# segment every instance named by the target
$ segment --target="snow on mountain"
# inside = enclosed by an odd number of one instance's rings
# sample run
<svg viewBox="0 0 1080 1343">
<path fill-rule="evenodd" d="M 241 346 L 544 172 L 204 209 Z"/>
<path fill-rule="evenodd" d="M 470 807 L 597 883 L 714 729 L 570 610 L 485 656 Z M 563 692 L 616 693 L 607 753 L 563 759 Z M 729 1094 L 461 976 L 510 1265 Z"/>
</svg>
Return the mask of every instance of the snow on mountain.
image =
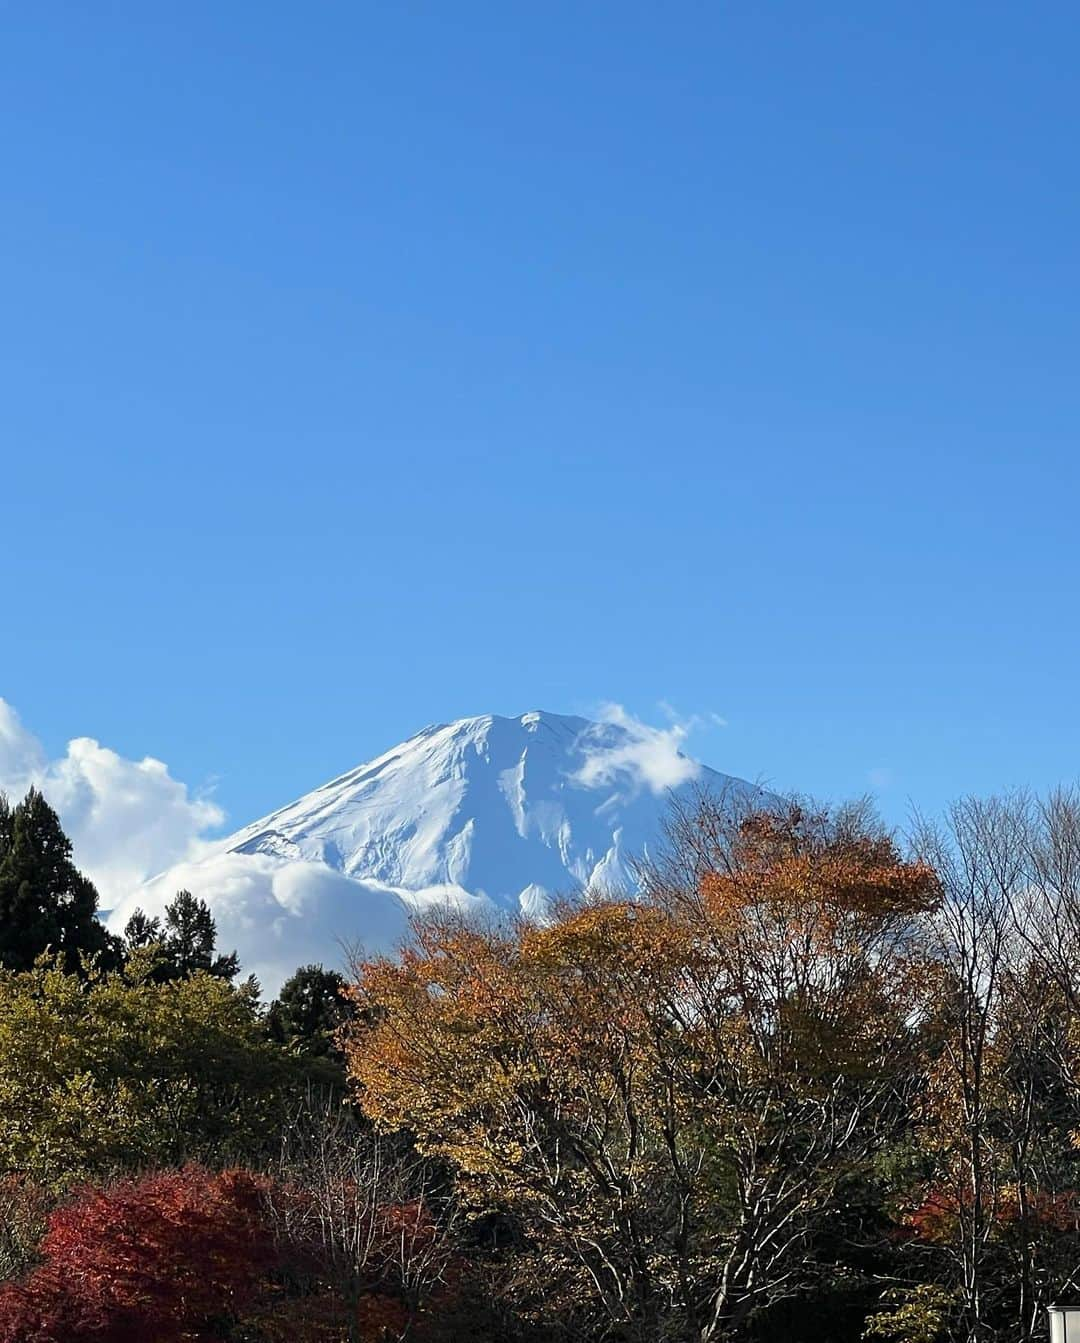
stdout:
<svg viewBox="0 0 1080 1343">
<path fill-rule="evenodd" d="M 602 723 L 533 711 L 515 719 L 487 715 L 427 728 L 396 747 L 216 843 L 200 861 L 179 864 L 136 891 L 111 914 L 110 925 L 119 930 L 136 904 L 156 914 L 179 888 L 190 889 L 213 907 L 222 947 L 236 949 L 270 994 L 297 965 L 312 960 L 338 965 L 345 946 L 359 943 L 369 950 L 391 949 L 406 936 L 409 910 L 446 902 L 463 909 L 543 912 L 551 897 L 590 888 L 621 892 L 633 888 L 632 860 L 655 843 L 670 793 L 698 784 L 739 801 L 768 797 L 752 785 L 708 769 L 678 751 L 677 736 L 629 720 Z"/>
</svg>

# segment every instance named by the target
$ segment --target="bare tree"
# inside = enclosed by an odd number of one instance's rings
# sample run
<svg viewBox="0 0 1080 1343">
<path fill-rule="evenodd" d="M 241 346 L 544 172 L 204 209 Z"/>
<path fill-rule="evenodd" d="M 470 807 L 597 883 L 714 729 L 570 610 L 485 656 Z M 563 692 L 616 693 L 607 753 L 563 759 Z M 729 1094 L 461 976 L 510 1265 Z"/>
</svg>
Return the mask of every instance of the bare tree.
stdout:
<svg viewBox="0 0 1080 1343">
<path fill-rule="evenodd" d="M 944 973 L 942 1047 L 936 1079 L 939 1110 L 939 1139 L 955 1158 L 948 1166 L 959 1232 L 956 1248 L 963 1301 L 964 1338 L 975 1343 L 987 1336 L 985 1258 L 999 1196 L 997 1163 L 991 1132 L 991 1051 L 1001 1014 L 1002 992 L 1016 929 L 1016 914 L 1024 895 L 1030 812 L 1024 797 L 1012 799 L 965 800 L 951 807 L 944 827 L 918 820 L 912 837 L 917 855 L 935 869 L 943 891 L 940 906 L 929 923 L 931 940 Z"/>
<path fill-rule="evenodd" d="M 456 1234 L 454 1207 L 443 1198 L 431 1164 L 420 1158 L 403 1138 L 381 1136 L 359 1122 L 336 1096 L 308 1097 L 287 1125 L 275 1169 L 276 1213 L 283 1233 L 295 1243 L 311 1245 L 321 1272 L 330 1277 L 347 1306 L 349 1321 L 355 1320 L 357 1303 L 374 1290 L 393 1293 L 406 1306 L 400 1338 L 407 1337 L 421 1310 L 446 1283 L 448 1270 L 455 1256 Z"/>
</svg>

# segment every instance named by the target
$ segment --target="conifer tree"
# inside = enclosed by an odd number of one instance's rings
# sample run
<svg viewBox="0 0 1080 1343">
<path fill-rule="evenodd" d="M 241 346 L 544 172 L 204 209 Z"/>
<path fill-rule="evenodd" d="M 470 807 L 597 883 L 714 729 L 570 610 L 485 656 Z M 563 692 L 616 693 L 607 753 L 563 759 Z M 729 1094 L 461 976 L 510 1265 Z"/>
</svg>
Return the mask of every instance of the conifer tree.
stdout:
<svg viewBox="0 0 1080 1343">
<path fill-rule="evenodd" d="M 137 908 L 126 925 L 124 931 L 125 948 L 128 952 L 141 949 L 161 940 L 161 927 L 159 919 L 148 917 L 141 908 Z"/>
<path fill-rule="evenodd" d="M 240 969 L 237 953 L 216 954 L 216 924 L 208 904 L 186 890 L 180 890 L 166 908 L 163 921 L 146 915 L 141 909 L 136 909 L 125 927 L 124 940 L 129 953 L 158 943 L 159 955 L 153 977 L 160 982 L 187 977 L 199 971 L 227 980 L 233 979 Z"/>
<path fill-rule="evenodd" d="M 341 995 L 346 983 L 341 975 L 320 965 L 306 965 L 298 969 L 283 985 L 278 998 L 271 1005 L 267 1018 L 268 1029 L 272 1038 L 305 1054 L 318 1057 L 341 1057 L 334 1038 L 338 1029 L 352 1013 L 352 1004 Z"/>
<path fill-rule="evenodd" d="M 38 790 L 32 787 L 23 801 L 13 808 L 4 800 L 0 808 L 0 968 L 27 970 L 47 948 L 61 955 L 68 970 L 78 969 L 82 955 L 104 955 L 107 959 L 114 954 L 114 942 L 97 918 L 98 895 L 91 881 L 78 871 L 72 860 L 72 846 L 56 814 Z"/>
</svg>

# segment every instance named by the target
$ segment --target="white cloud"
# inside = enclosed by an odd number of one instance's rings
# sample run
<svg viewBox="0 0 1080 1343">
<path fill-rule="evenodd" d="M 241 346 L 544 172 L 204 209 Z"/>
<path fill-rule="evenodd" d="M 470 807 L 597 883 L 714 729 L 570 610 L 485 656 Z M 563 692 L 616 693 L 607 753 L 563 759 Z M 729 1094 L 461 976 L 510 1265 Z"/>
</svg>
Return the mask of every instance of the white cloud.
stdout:
<svg viewBox="0 0 1080 1343">
<path fill-rule="evenodd" d="M 47 766 L 46 756 L 41 744 L 22 724 L 13 708 L 0 697 L 0 790 L 14 797 L 22 796 L 33 783 L 41 777 Z"/>
<path fill-rule="evenodd" d="M 667 700 L 659 700 L 658 707 L 670 723 L 682 726 L 688 734 L 698 727 L 710 727 L 721 728 L 729 726 L 727 720 L 721 715 L 713 711 L 687 716 L 681 715 Z"/>
<path fill-rule="evenodd" d="M 657 795 L 701 777 L 701 765 L 681 753 L 681 746 L 698 720 L 673 720 L 668 728 L 654 727 L 637 718 L 620 705 L 609 703 L 601 706 L 599 713 L 601 721 L 597 728 L 583 735 L 584 761 L 573 776 L 574 781 L 586 787 L 605 786 L 629 777 L 637 789 L 646 788 Z M 605 733 L 604 725 L 616 726 L 620 731 L 614 734 Z M 664 706 L 666 712 L 671 716 L 670 706 Z"/>
<path fill-rule="evenodd" d="M 353 879 L 320 864 L 290 861 L 264 854 L 225 852 L 207 836 L 225 817 L 210 799 L 195 795 L 154 757 L 131 760 L 87 737 L 73 739 L 61 757 L 51 761 L 39 740 L 23 726 L 12 707 L 0 699 L 0 790 L 18 799 L 31 784 L 39 786 L 58 813 L 73 842 L 77 864 L 96 882 L 111 930 L 121 932 L 136 905 L 159 916 L 178 889 L 187 888 L 210 905 L 217 924 L 219 949 L 239 951 L 243 974 L 255 973 L 269 997 L 299 965 L 314 961 L 341 965 L 344 945 L 358 938 L 369 951 L 393 951 L 407 935 L 409 910 L 447 904 L 462 908 L 487 907 L 487 902 L 455 887 L 432 887 L 417 891 L 399 891 L 375 881 Z M 571 778 L 587 787 L 610 786 L 614 795 L 662 794 L 701 776 L 702 767 L 679 751 L 691 729 L 716 723 L 715 717 L 686 719 L 665 706 L 666 727 L 647 725 L 617 704 L 602 707 L 601 721 L 580 738 L 580 764 Z"/>
<path fill-rule="evenodd" d="M 38 787 L 60 816 L 64 828 L 72 840 L 77 864 L 97 885 L 103 907 L 109 908 L 149 877 L 204 850 L 206 832 L 224 821 L 223 811 L 212 800 L 191 795 L 185 785 L 171 776 L 165 763 L 148 756 L 139 761 L 128 759 L 84 736 L 70 741 L 65 756 L 50 761 L 40 741 L 21 723 L 14 709 L 0 698 L 0 790 L 16 801 L 33 785 Z"/>
<path fill-rule="evenodd" d="M 344 946 L 356 939 L 370 952 L 394 951 L 405 938 L 409 920 L 405 905 L 391 889 L 377 883 L 354 880 L 315 863 L 283 861 L 268 855 L 227 852 L 179 864 L 126 897 L 110 915 L 109 927 L 119 934 L 136 906 L 153 915 L 160 915 L 177 890 L 187 888 L 211 905 L 217 927 L 219 950 L 239 950 L 243 975 L 255 973 L 266 997 L 272 997 L 298 966 L 308 963 L 335 964 L 342 969 L 345 958 Z"/>
</svg>

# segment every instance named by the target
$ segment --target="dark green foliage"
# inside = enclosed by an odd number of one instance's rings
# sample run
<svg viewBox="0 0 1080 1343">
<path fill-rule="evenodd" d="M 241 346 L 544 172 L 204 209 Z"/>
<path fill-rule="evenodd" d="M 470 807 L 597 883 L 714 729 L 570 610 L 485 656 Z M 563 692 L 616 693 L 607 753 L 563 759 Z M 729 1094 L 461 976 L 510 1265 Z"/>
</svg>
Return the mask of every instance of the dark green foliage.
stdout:
<svg viewBox="0 0 1080 1343">
<path fill-rule="evenodd" d="M 66 969 L 78 970 L 83 956 L 98 956 L 108 962 L 116 957 L 115 943 L 97 918 L 98 896 L 93 884 L 77 870 L 72 860 L 72 846 L 55 813 L 38 790 L 31 788 L 24 800 L 12 809 L 5 799 L 0 801 L 0 967 L 13 970 L 28 970 L 39 955 L 50 949 L 61 956 Z"/>
<path fill-rule="evenodd" d="M 182 889 L 165 909 L 164 924 L 160 919 L 148 917 L 141 909 L 136 909 L 125 928 L 124 941 L 128 954 L 155 945 L 158 952 L 152 974 L 156 982 L 166 982 L 202 972 L 231 981 L 240 969 L 236 953 L 216 954 L 216 925 L 208 904 Z"/>
<path fill-rule="evenodd" d="M 267 1019 L 268 1029 L 272 1038 L 296 1051 L 313 1057 L 342 1059 L 334 1036 L 350 1012 L 350 1005 L 341 995 L 346 983 L 341 975 L 320 965 L 307 965 L 298 969 L 282 987 L 279 997 L 270 1007 Z"/>
<path fill-rule="evenodd" d="M 124 942 L 126 951 L 130 952 L 147 947 L 161 940 L 161 924 L 159 919 L 149 917 L 138 907 L 126 925 L 124 931 Z"/>
</svg>

